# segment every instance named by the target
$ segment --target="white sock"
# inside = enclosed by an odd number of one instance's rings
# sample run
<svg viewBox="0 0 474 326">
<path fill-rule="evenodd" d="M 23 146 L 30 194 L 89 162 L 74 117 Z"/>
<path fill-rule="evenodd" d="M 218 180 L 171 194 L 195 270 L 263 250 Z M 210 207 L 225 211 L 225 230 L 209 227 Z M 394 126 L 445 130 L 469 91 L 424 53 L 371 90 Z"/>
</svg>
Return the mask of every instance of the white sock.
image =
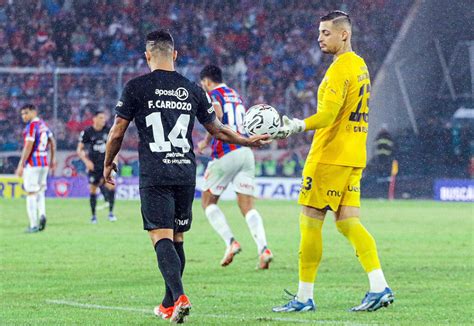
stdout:
<svg viewBox="0 0 474 326">
<path fill-rule="evenodd" d="M 313 299 L 314 283 L 311 283 L 299 281 L 298 291 L 297 296 L 297 300 L 301 302 L 306 303 L 309 299 Z"/>
<path fill-rule="evenodd" d="M 230 246 L 231 239 L 234 238 L 233 234 L 227 222 L 224 214 L 219 207 L 215 204 L 210 204 L 205 210 L 205 214 L 209 221 L 209 222 L 216 232 L 221 236 L 225 243 L 227 247 Z"/>
<path fill-rule="evenodd" d="M 252 236 L 256 244 L 257 244 L 258 254 L 261 254 L 263 250 L 267 245 L 267 242 L 262 218 L 258 211 L 253 209 L 248 211 L 245 217 L 248 226 Z"/>
<path fill-rule="evenodd" d="M 370 286 L 370 292 L 374 292 L 378 293 L 384 291 L 386 287 L 389 287 L 385 279 L 382 269 L 377 269 L 368 273 L 368 275 Z"/>
<path fill-rule="evenodd" d="M 37 193 L 38 213 L 39 217 L 44 216 L 46 216 L 45 207 L 45 191 L 41 191 Z"/>
<path fill-rule="evenodd" d="M 27 211 L 31 228 L 36 227 L 38 226 L 38 222 L 37 201 L 37 197 L 36 193 L 31 195 L 26 195 Z"/>
</svg>

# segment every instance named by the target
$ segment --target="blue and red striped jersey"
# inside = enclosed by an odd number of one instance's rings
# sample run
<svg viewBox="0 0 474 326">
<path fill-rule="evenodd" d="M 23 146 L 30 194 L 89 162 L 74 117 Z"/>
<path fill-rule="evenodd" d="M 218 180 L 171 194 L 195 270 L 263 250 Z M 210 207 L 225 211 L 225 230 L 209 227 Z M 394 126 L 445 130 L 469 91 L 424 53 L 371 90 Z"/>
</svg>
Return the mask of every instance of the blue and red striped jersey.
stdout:
<svg viewBox="0 0 474 326">
<path fill-rule="evenodd" d="M 48 139 L 52 137 L 52 133 L 44 121 L 38 118 L 35 118 L 27 124 L 23 132 L 24 145 L 28 141 L 33 141 L 33 149 L 26 161 L 24 166 L 39 167 L 44 167 L 48 166 L 48 158 L 47 154 L 48 148 Z"/>
<path fill-rule="evenodd" d="M 209 94 L 213 102 L 219 103 L 223 112 L 222 123 L 228 126 L 241 135 L 245 135 L 243 123 L 246 110 L 241 97 L 236 91 L 225 84 L 221 84 L 214 88 Z M 241 147 L 240 145 L 229 144 L 214 138 L 211 143 L 212 147 L 212 152 L 211 156 L 213 159 L 221 157 L 228 153 Z"/>
</svg>

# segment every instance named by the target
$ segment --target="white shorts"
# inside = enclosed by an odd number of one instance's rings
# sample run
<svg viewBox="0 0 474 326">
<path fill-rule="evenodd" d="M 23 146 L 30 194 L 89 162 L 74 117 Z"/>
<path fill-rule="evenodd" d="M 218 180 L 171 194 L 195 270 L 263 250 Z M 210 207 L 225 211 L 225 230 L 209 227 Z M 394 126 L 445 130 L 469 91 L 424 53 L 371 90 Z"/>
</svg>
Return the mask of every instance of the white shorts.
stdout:
<svg viewBox="0 0 474 326">
<path fill-rule="evenodd" d="M 253 196 L 255 187 L 254 178 L 255 180 L 255 159 L 252 151 L 249 148 L 243 147 L 226 154 L 222 157 L 209 162 L 204 175 L 204 185 L 202 189 L 204 191 L 209 190 L 213 195 L 220 196 L 231 182 L 232 182 L 235 192 Z"/>
<path fill-rule="evenodd" d="M 47 178 L 49 167 L 35 167 L 25 166 L 23 174 L 23 182 L 25 191 L 30 192 L 37 192 L 41 190 L 47 190 Z"/>
</svg>

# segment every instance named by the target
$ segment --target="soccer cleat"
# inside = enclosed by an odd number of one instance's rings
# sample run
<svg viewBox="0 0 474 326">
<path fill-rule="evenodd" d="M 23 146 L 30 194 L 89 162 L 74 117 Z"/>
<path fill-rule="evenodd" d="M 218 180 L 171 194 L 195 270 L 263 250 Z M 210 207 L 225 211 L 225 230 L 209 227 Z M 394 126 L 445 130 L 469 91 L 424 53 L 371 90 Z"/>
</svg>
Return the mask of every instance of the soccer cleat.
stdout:
<svg viewBox="0 0 474 326">
<path fill-rule="evenodd" d="M 160 305 L 155 307 L 154 310 L 154 314 L 158 317 L 160 317 L 165 320 L 168 319 L 170 319 L 172 315 L 174 310 L 174 306 L 169 307 L 167 308 L 160 304 Z"/>
<path fill-rule="evenodd" d="M 391 289 L 387 287 L 384 291 L 378 293 L 372 292 L 367 292 L 365 296 L 360 305 L 354 307 L 349 310 L 353 312 L 364 311 L 375 311 L 383 307 L 387 307 L 394 302 L 394 295 Z"/>
<path fill-rule="evenodd" d="M 39 229 L 40 228 L 36 226 L 34 227 L 28 227 L 25 229 L 25 233 L 36 233 L 40 231 Z"/>
<path fill-rule="evenodd" d="M 268 269 L 269 267 L 270 262 L 273 260 L 273 255 L 271 251 L 267 248 L 265 248 L 262 253 L 259 257 L 259 260 L 257 264 L 257 269 Z"/>
<path fill-rule="evenodd" d="M 98 220 L 97 222 L 97 217 L 94 215 L 93 215 L 90 221 L 92 224 L 97 224 Z"/>
<path fill-rule="evenodd" d="M 192 307 L 190 302 L 187 296 L 183 294 L 175 301 L 174 308 L 173 312 L 171 316 L 170 321 L 176 323 L 184 323 L 187 316 L 189 315 L 191 307 Z"/>
<path fill-rule="evenodd" d="M 117 219 L 115 215 L 111 212 L 110 212 L 108 216 L 108 218 L 110 222 L 114 222 L 118 220 Z"/>
<path fill-rule="evenodd" d="M 316 306 L 313 300 L 314 299 L 308 299 L 306 303 L 301 302 L 297 300 L 297 297 L 286 290 L 284 291 L 289 295 L 293 297 L 293 299 L 291 300 L 286 304 L 282 306 L 278 306 L 271 309 L 273 310 L 271 311 L 279 313 L 284 312 L 301 312 L 314 311 L 316 310 Z"/>
<path fill-rule="evenodd" d="M 47 220 L 45 216 L 43 215 L 41 215 L 39 223 L 39 231 L 43 231 L 45 229 Z"/>
<path fill-rule="evenodd" d="M 233 260 L 234 256 L 239 253 L 241 252 L 241 247 L 239 243 L 235 240 L 233 240 L 229 247 L 227 247 L 225 254 L 223 258 L 220 263 L 222 267 L 228 266 Z"/>
</svg>

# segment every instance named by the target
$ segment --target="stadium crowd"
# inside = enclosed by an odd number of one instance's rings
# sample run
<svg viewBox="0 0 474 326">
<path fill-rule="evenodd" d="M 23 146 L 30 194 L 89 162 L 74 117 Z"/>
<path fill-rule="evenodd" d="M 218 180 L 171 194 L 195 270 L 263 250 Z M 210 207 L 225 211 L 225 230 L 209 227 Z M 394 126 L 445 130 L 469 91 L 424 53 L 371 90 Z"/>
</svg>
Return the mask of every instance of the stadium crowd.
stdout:
<svg viewBox="0 0 474 326">
<path fill-rule="evenodd" d="M 348 3 L 342 0 L 298 1 L 271 0 L 262 2 L 249 1 L 148 1 L 126 0 L 119 1 L 101 0 L 96 1 L 48 0 L 32 2 L 0 0 L 0 67 L 69 67 L 100 68 L 101 72 L 96 74 L 74 73 L 57 75 L 57 95 L 54 91 L 54 75 L 49 72 L 24 74 L 1 72 L 0 109 L 0 150 L 15 150 L 21 147 L 18 109 L 23 103 L 30 102 L 38 106 L 42 117 L 49 122 L 56 135 L 60 149 L 73 149 L 76 145 L 78 132 L 85 126 L 90 124 L 91 112 L 99 108 L 111 113 L 123 83 L 130 78 L 147 70 L 143 55 L 143 38 L 147 32 L 158 27 L 170 29 L 175 37 L 178 53 L 177 70 L 197 82 L 200 69 L 206 64 L 213 63 L 223 66 L 228 83 L 242 94 L 247 105 L 265 102 L 277 107 L 279 111 L 300 118 L 308 115 L 316 108 L 316 90 L 324 71 L 332 58 L 322 55 L 317 42 L 318 33 L 317 20 L 328 10 L 337 8 L 349 12 L 354 20 L 355 50 L 365 58 L 374 76 L 398 30 L 412 0 L 364 0 Z M 313 135 L 307 133 L 291 140 L 278 142 L 278 148 L 308 146 Z M 132 68 L 135 72 L 118 75 L 118 67 Z M 58 120 L 52 122 L 55 99 L 58 107 Z M 136 143 L 125 144 L 129 148 L 134 148 Z M 198 129 L 196 137 L 203 137 Z"/>
</svg>

